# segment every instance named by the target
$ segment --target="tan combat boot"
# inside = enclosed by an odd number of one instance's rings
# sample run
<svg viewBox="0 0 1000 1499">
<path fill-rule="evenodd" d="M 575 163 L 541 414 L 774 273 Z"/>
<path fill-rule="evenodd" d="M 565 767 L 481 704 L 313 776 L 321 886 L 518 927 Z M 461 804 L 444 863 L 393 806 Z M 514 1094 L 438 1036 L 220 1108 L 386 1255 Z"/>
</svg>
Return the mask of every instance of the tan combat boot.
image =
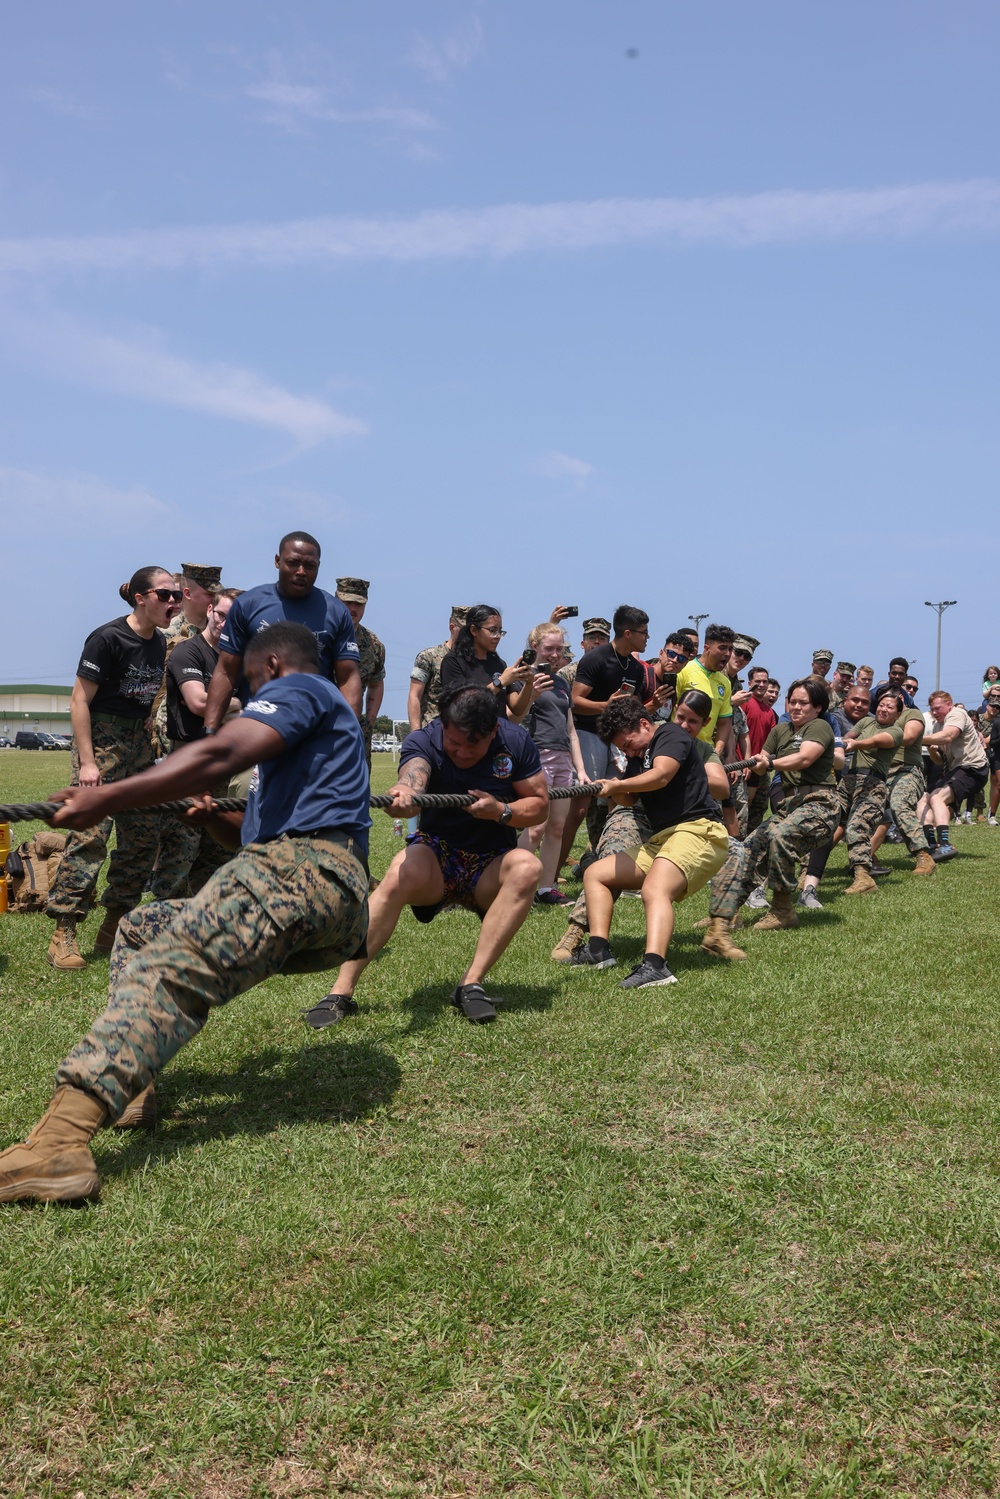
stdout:
<svg viewBox="0 0 1000 1499">
<path fill-rule="evenodd" d="M 565 932 L 551 952 L 551 959 L 555 962 L 561 964 L 568 964 L 572 962 L 573 955 L 588 941 L 587 931 L 574 922 L 570 922 Z"/>
<path fill-rule="evenodd" d="M 864 866 L 859 865 L 854 868 L 854 877 L 852 882 L 845 890 L 845 894 L 855 895 L 872 893 L 878 890 L 877 883 L 869 872 Z"/>
<path fill-rule="evenodd" d="M 754 926 L 754 930 L 777 930 L 797 927 L 798 919 L 792 906 L 791 892 L 786 890 L 774 892 L 771 908 Z"/>
<path fill-rule="evenodd" d="M 936 873 L 937 869 L 937 865 L 929 852 L 922 850 L 916 855 L 915 866 L 912 873 L 916 875 L 931 875 Z"/>
<path fill-rule="evenodd" d="M 112 951 L 118 926 L 123 916 L 127 914 L 126 909 L 108 906 L 104 918 L 95 938 L 93 950 L 95 953 L 106 954 Z"/>
<path fill-rule="evenodd" d="M 47 953 L 47 960 L 51 966 L 61 971 L 79 970 L 85 968 L 85 961 L 79 950 L 76 937 L 76 921 L 62 921 L 57 923 Z"/>
<path fill-rule="evenodd" d="M 158 1121 L 157 1105 L 154 1086 L 151 1082 L 146 1088 L 132 1099 L 118 1119 L 114 1121 L 113 1128 L 120 1130 L 130 1130 L 135 1129 L 152 1130 Z"/>
<path fill-rule="evenodd" d="M 62 1086 L 55 1093 L 46 1112 L 24 1142 L 0 1153 L 0 1202 L 28 1199 L 46 1202 L 67 1202 L 96 1198 L 99 1194 L 99 1180 L 95 1162 L 88 1147 L 90 1139 L 105 1120 L 107 1109 L 94 1096 L 77 1088 Z"/>
<path fill-rule="evenodd" d="M 730 923 L 723 918 L 710 918 L 708 929 L 701 943 L 702 950 L 716 955 L 728 960 L 741 960 L 746 958 L 745 952 L 733 944 L 730 938 Z"/>
</svg>

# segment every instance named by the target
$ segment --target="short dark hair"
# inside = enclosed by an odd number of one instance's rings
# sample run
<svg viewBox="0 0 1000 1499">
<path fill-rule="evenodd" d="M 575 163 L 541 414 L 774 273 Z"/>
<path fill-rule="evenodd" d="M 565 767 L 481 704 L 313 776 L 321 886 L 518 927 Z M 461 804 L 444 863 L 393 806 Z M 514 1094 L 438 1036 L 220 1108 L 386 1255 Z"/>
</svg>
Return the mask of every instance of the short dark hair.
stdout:
<svg viewBox="0 0 1000 1499">
<path fill-rule="evenodd" d="M 781 685 L 777 678 L 772 677 L 768 677 L 768 685 L 773 685 L 780 690 Z"/>
<path fill-rule="evenodd" d="M 497 727 L 497 699 L 486 687 L 474 686 L 460 686 L 443 694 L 439 701 L 439 716 L 444 727 L 452 727 L 466 734 L 470 740 L 479 740 L 493 735 Z"/>
<path fill-rule="evenodd" d="M 616 735 L 636 729 L 642 720 L 653 721 L 653 713 L 648 709 L 634 696 L 611 700 L 597 719 L 596 726 L 598 735 L 605 744 L 610 744 Z"/>
<path fill-rule="evenodd" d="M 269 653 L 277 654 L 287 666 L 301 667 L 315 673 L 320 671 L 319 647 L 318 640 L 312 631 L 303 625 L 289 621 L 277 621 L 253 635 L 244 652 L 244 666 L 255 657 Z"/>
<path fill-rule="evenodd" d="M 612 621 L 614 635 L 618 637 L 625 629 L 637 630 L 647 626 L 649 622 L 649 615 L 637 606 L 621 605 L 615 610 Z"/>
<path fill-rule="evenodd" d="M 700 718 L 707 720 L 711 713 L 713 704 L 712 699 L 708 694 L 698 689 L 692 688 L 683 693 L 678 702 L 678 706 L 682 704 L 687 707 Z"/>
<path fill-rule="evenodd" d="M 691 642 L 689 633 L 682 631 L 674 631 L 668 635 L 663 646 L 679 646 L 684 647 L 686 651 L 690 648 Z"/>
<path fill-rule="evenodd" d="M 901 711 L 905 705 L 903 695 L 895 689 L 890 687 L 886 687 L 876 695 L 875 700 L 872 705 L 873 708 L 877 706 L 887 697 L 891 698 L 896 704 L 898 710 Z"/>
<path fill-rule="evenodd" d="M 280 556 L 287 544 L 298 542 L 309 545 L 315 548 L 318 557 L 321 556 L 321 547 L 317 539 L 309 533 L 302 531 L 294 531 L 283 536 L 278 545 L 278 555 Z"/>
<path fill-rule="evenodd" d="M 704 644 L 715 643 L 732 645 L 735 639 L 735 631 L 728 626 L 717 624 L 709 624 L 705 631 L 704 638 Z"/>
<path fill-rule="evenodd" d="M 697 642 L 699 638 L 698 631 L 692 626 L 680 628 L 677 633 Z"/>
<path fill-rule="evenodd" d="M 909 669 L 909 663 L 907 659 L 900 656 L 896 657 L 891 659 L 889 663 L 889 667 L 890 671 L 894 667 L 901 666 L 906 673 Z"/>
<path fill-rule="evenodd" d="M 761 666 L 751 666 L 748 671 L 748 682 L 753 679 L 755 675 L 763 674 L 770 681 L 775 680 L 769 676 L 768 669 Z"/>
<path fill-rule="evenodd" d="M 822 714 L 829 710 L 829 688 L 824 680 L 812 675 L 794 681 L 787 692 L 788 699 L 795 690 L 800 689 L 805 691 L 812 706 L 819 709 Z"/>
</svg>

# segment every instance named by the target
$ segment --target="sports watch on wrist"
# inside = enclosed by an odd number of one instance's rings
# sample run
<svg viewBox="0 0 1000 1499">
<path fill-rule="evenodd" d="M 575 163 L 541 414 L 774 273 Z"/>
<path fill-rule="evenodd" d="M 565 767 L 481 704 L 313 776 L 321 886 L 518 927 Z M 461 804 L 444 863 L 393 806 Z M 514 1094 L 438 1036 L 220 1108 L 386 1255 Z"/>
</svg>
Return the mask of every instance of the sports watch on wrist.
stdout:
<svg viewBox="0 0 1000 1499">
<path fill-rule="evenodd" d="M 501 674 L 498 672 L 494 672 L 492 678 L 492 685 L 498 689 L 503 691 L 503 686 Z"/>
<path fill-rule="evenodd" d="M 501 826 L 505 826 L 511 822 L 513 815 L 512 807 L 508 804 L 504 804 L 501 809 L 498 821 Z"/>
</svg>

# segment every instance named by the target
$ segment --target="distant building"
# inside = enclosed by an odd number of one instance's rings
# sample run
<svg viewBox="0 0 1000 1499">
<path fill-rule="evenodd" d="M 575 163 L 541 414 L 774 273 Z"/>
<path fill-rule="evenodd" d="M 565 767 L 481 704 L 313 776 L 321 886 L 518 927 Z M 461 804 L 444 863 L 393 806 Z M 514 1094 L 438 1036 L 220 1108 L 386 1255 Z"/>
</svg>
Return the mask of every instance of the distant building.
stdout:
<svg viewBox="0 0 1000 1499">
<path fill-rule="evenodd" d="M 11 738 L 19 730 L 41 729 L 50 732 L 71 733 L 70 706 L 71 688 L 66 686 L 28 684 L 0 685 L 0 735 Z"/>
</svg>

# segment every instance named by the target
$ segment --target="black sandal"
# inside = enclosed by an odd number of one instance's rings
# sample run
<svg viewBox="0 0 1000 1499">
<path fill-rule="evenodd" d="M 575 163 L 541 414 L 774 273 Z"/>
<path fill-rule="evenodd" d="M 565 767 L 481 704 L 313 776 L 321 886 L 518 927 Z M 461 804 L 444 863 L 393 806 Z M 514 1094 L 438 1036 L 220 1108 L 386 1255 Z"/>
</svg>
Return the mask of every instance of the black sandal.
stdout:
<svg viewBox="0 0 1000 1499">
<path fill-rule="evenodd" d="M 359 1013 L 359 1006 L 353 998 L 331 993 L 311 1008 L 301 1011 L 310 1027 L 318 1029 L 334 1024 Z"/>
<path fill-rule="evenodd" d="M 487 997 L 481 983 L 458 985 L 451 996 L 451 1004 L 462 1011 L 471 1024 L 486 1024 L 496 1019 L 496 1011 L 493 1001 Z"/>
</svg>

